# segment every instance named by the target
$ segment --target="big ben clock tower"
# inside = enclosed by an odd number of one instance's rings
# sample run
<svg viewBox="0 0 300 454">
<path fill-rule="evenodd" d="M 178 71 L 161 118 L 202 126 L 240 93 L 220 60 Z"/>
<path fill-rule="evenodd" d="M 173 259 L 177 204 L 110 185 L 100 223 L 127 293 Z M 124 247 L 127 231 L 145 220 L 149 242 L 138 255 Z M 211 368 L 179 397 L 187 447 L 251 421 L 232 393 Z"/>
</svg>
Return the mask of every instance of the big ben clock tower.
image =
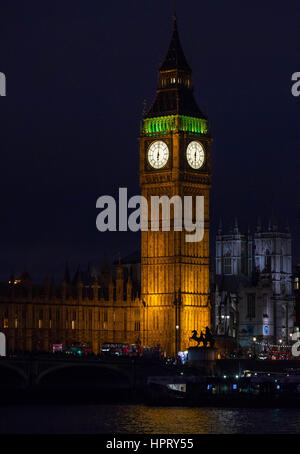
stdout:
<svg viewBox="0 0 300 454">
<path fill-rule="evenodd" d="M 210 150 L 211 140 L 207 127 L 207 119 L 196 104 L 191 83 L 191 71 L 182 49 L 178 34 L 176 17 L 174 17 L 174 29 L 168 52 L 159 72 L 158 88 L 154 102 L 142 121 L 140 139 L 140 183 L 142 194 L 148 201 L 148 231 L 142 231 L 141 252 L 141 296 L 145 308 L 144 335 L 143 344 L 151 346 L 160 344 L 163 350 L 172 355 L 181 350 L 188 348 L 191 331 L 195 329 L 199 332 L 210 325 L 209 271 L 209 203 L 210 181 Z M 192 196 L 194 201 L 197 196 L 204 196 L 204 235 L 202 240 L 197 242 L 186 242 L 186 230 L 174 231 L 174 208 L 171 212 L 171 227 L 169 231 L 154 231 L 150 229 L 151 219 L 151 196 L 166 196 L 170 199 L 174 196 Z"/>
</svg>

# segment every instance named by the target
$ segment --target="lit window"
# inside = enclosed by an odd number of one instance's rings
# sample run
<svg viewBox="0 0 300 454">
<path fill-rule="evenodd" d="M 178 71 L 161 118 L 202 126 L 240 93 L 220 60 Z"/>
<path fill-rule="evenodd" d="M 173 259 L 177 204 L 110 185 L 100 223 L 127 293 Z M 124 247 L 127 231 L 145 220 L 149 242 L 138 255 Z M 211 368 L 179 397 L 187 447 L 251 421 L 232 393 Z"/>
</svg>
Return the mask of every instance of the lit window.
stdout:
<svg viewBox="0 0 300 454">
<path fill-rule="evenodd" d="M 18 320 L 16 317 L 15 322 L 15 328 L 18 328 Z"/>
<path fill-rule="evenodd" d="M 269 328 L 266 324 L 266 326 L 264 326 L 264 335 L 269 335 Z"/>
<path fill-rule="evenodd" d="M 75 322 L 76 321 L 72 320 L 71 325 L 72 330 L 76 329 L 75 328 Z"/>
<path fill-rule="evenodd" d="M 8 328 L 8 318 L 4 318 L 4 328 Z"/>
<path fill-rule="evenodd" d="M 42 319 L 39 319 L 38 324 L 39 329 L 41 329 L 43 327 L 43 323 Z"/>
</svg>

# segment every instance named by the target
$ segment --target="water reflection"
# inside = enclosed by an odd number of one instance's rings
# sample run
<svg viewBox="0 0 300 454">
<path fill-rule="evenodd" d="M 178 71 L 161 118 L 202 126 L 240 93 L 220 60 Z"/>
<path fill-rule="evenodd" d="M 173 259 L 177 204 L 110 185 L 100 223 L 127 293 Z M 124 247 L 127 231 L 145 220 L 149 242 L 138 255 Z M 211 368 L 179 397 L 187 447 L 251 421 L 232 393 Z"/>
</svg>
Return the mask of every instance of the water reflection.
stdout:
<svg viewBox="0 0 300 454">
<path fill-rule="evenodd" d="M 68 406 L 48 405 L 41 405 L 25 406 L 0 406 L 0 433 L 99 433 L 190 434 L 196 433 L 203 434 L 258 433 L 300 433 L 300 415 L 298 409 L 243 409 L 209 408 L 157 407 L 149 407 L 141 405 L 72 405 Z"/>
</svg>

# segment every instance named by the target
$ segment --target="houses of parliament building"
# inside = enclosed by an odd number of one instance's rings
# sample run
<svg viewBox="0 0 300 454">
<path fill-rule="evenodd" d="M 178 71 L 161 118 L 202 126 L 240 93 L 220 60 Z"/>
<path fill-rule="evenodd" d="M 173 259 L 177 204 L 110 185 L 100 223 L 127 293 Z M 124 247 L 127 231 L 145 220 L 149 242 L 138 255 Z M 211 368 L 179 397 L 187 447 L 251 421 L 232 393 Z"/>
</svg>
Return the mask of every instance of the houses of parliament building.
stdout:
<svg viewBox="0 0 300 454">
<path fill-rule="evenodd" d="M 28 272 L 18 277 L 12 276 L 8 283 L 0 285 L 0 330 L 6 334 L 7 350 L 39 350 L 48 351 L 52 343 L 69 344 L 76 342 L 86 342 L 90 344 L 94 352 L 98 353 L 103 342 L 141 343 L 146 346 L 160 345 L 165 352 L 172 354 L 189 346 L 189 338 L 193 329 L 203 330 L 210 325 L 209 250 L 209 226 L 210 154 L 211 137 L 208 130 L 206 117 L 199 108 L 194 98 L 191 77 L 192 72 L 183 52 L 179 38 L 176 17 L 174 17 L 174 28 L 169 48 L 164 61 L 159 70 L 158 84 L 155 98 L 148 112 L 144 113 L 139 137 L 140 157 L 140 185 L 142 195 L 148 200 L 153 196 L 204 196 L 205 203 L 204 236 L 200 242 L 185 242 L 186 231 L 142 231 L 139 276 L 136 280 L 131 268 L 120 263 L 111 271 L 104 267 L 96 278 L 79 272 L 71 281 L 67 271 L 61 283 L 58 287 L 47 281 L 41 286 L 34 286 Z"/>
<path fill-rule="evenodd" d="M 115 280 L 107 267 L 102 268 L 101 281 L 96 280 L 89 271 L 84 273 L 77 271 L 71 281 L 67 267 L 61 285 L 56 286 L 46 280 L 43 285 L 33 285 L 30 275 L 25 271 L 17 280 L 12 276 L 8 284 L 2 284 L 0 290 L 0 315 L 1 331 L 5 332 L 8 351 L 50 351 L 52 344 L 62 344 L 66 346 L 83 342 L 89 344 L 95 353 L 99 353 L 104 342 L 136 343 L 141 338 L 141 318 L 142 314 L 138 288 L 133 285 L 130 275 L 125 280 L 123 267 L 119 264 L 116 268 Z"/>
<path fill-rule="evenodd" d="M 212 324 L 217 335 L 234 337 L 237 345 L 250 346 L 255 338 L 260 345 L 290 342 L 294 326 L 292 275 L 291 235 L 287 228 L 281 230 L 272 222 L 266 230 L 258 225 L 254 235 L 241 233 L 236 222 L 232 231 L 225 234 L 220 226 L 216 240 L 215 279 L 210 279 L 209 235 L 210 231 L 209 208 L 211 170 L 210 153 L 211 141 L 206 118 L 194 99 L 191 76 L 192 72 L 183 52 L 179 38 L 176 17 L 174 17 L 174 29 L 167 54 L 160 68 L 155 99 L 150 108 L 143 116 L 139 138 L 139 171 L 141 194 L 149 203 L 153 196 L 173 198 L 204 196 L 204 234 L 201 241 L 186 242 L 186 229 L 175 230 L 175 208 L 170 211 L 170 230 L 141 230 L 141 251 L 116 263 L 113 267 L 103 266 L 101 270 L 83 272 L 79 270 L 71 277 L 67 266 L 60 285 L 56 285 L 46 280 L 43 285 L 34 285 L 27 271 L 20 276 L 12 276 L 7 283 L 0 284 L 0 330 L 6 335 L 7 351 L 50 351 L 53 344 L 70 345 L 83 342 L 89 344 L 95 354 L 100 352 L 103 343 L 139 344 L 149 347 L 159 346 L 170 356 L 192 345 L 190 339 L 192 330 L 203 331 Z M 150 226 L 152 213 L 149 209 L 148 220 Z M 299 274 L 296 283 L 299 294 Z M 163 219 L 161 209 L 160 226 Z"/>
</svg>

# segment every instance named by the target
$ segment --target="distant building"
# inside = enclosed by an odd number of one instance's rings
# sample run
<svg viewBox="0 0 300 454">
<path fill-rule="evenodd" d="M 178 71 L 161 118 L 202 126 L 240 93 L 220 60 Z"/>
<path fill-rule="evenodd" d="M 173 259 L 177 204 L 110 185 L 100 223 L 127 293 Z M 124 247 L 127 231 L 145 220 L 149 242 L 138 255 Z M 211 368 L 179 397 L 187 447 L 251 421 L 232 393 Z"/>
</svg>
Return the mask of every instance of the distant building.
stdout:
<svg viewBox="0 0 300 454">
<path fill-rule="evenodd" d="M 94 353 L 99 353 L 103 342 L 135 344 L 140 339 L 143 322 L 143 306 L 140 301 L 139 284 L 132 280 L 130 268 L 118 265 L 112 270 L 103 266 L 99 277 L 88 271 L 84 273 L 78 270 L 71 281 L 67 268 L 62 284 L 56 285 L 46 280 L 44 285 L 34 285 L 29 274 L 24 272 L 17 280 L 12 276 L 7 284 L 0 284 L 0 329 L 6 336 L 8 351 L 51 351 L 53 344 L 63 344 L 69 347 L 74 343 L 84 342 L 90 344 Z"/>
<path fill-rule="evenodd" d="M 224 233 L 220 225 L 216 239 L 216 270 L 214 296 L 215 308 L 215 330 L 218 335 L 229 336 L 235 338 L 238 346 L 245 347 L 253 346 L 253 337 L 261 349 L 268 345 L 288 343 L 294 326 L 294 309 L 292 287 L 292 273 L 291 236 L 288 228 L 279 231 L 276 224 L 270 222 L 268 228 L 264 230 L 259 223 L 253 236 L 250 232 L 244 234 L 239 231 L 237 220 L 235 221 L 233 229 L 230 233 Z"/>
<path fill-rule="evenodd" d="M 293 277 L 294 297 L 295 318 L 295 326 L 298 332 L 300 328 L 300 263 L 298 263 Z"/>
</svg>

